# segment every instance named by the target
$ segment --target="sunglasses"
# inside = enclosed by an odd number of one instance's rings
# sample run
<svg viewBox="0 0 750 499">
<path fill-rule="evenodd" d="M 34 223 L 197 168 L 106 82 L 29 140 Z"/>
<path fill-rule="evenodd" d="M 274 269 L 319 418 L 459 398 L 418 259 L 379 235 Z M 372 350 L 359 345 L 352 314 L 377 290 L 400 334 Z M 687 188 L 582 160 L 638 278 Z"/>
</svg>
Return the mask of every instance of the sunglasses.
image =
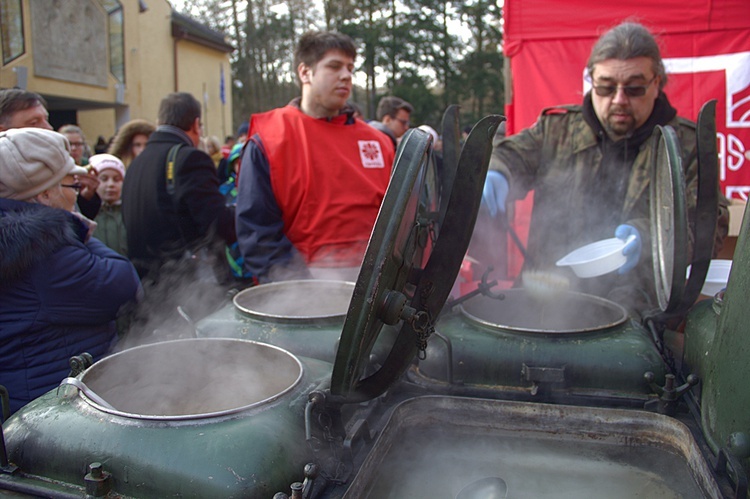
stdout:
<svg viewBox="0 0 750 499">
<path fill-rule="evenodd" d="M 617 92 L 618 88 L 622 89 L 626 96 L 631 97 L 640 97 L 644 96 L 649 86 L 656 80 L 656 76 L 644 85 L 593 85 L 593 89 L 598 96 L 605 97 L 611 96 Z"/>
<path fill-rule="evenodd" d="M 76 194 L 80 193 L 82 186 L 83 185 L 79 183 L 76 183 L 72 184 L 61 184 L 61 187 L 70 188 L 75 190 Z"/>
</svg>

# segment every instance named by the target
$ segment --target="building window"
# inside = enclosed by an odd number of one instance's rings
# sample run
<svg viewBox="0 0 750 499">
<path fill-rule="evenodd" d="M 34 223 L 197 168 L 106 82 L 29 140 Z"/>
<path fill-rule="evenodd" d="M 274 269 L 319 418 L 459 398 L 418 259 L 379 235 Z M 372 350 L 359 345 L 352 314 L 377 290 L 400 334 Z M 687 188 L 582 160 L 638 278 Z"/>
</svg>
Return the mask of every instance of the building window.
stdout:
<svg viewBox="0 0 750 499">
<path fill-rule="evenodd" d="M 23 27 L 23 14 L 21 0 L 0 0 L 0 32 L 2 47 L 3 64 L 6 64 L 23 54 L 25 51 L 25 45 Z"/>
<path fill-rule="evenodd" d="M 108 15 L 109 47 L 109 53 L 110 71 L 115 78 L 121 83 L 125 83 L 124 54 L 124 32 L 123 11 L 122 6 L 118 0 L 99 0 L 102 6 Z"/>
</svg>

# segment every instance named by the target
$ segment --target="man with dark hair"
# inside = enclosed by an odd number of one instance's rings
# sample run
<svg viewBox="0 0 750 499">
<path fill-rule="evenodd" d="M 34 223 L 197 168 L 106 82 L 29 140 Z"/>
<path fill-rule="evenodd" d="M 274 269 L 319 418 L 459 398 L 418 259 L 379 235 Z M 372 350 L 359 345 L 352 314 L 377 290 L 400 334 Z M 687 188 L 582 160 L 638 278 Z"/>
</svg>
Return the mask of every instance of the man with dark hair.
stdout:
<svg viewBox="0 0 750 499">
<path fill-rule="evenodd" d="M 212 244 L 216 238 L 230 244 L 236 240 L 233 208 L 225 206 L 224 198 L 219 191 L 219 181 L 213 161 L 205 152 L 197 148 L 200 141 L 202 127 L 200 103 L 189 93 L 171 93 L 161 101 L 158 113 L 158 126 L 151 135 L 144 150 L 130 164 L 122 189 L 122 211 L 128 239 L 128 254 L 141 276 L 155 281 L 162 278 L 163 267 L 168 263 L 181 260 L 188 253 L 193 253 Z"/>
<path fill-rule="evenodd" d="M 49 114 L 46 108 L 46 102 L 44 98 L 36 93 L 16 88 L 0 89 L 0 132 L 11 129 L 30 127 L 51 130 L 54 129 L 49 122 Z M 83 187 L 77 197 L 77 207 L 83 215 L 92 220 L 96 217 L 101 206 L 101 200 L 96 192 L 99 182 L 94 172 L 84 175 L 79 175 L 79 181 Z M 78 129 L 82 138 L 82 131 Z M 74 158 L 78 162 L 79 158 Z"/>
<path fill-rule="evenodd" d="M 546 108 L 532 127 L 510 137 L 496 137 L 482 201 L 492 215 L 505 211 L 505 201 L 523 199 L 532 188 L 536 191 L 523 270 L 524 276 L 555 274 L 555 278 L 562 277 L 575 289 L 619 301 L 633 312 L 640 312 L 656 307 L 651 259 L 649 186 L 654 149 L 651 137 L 656 125 L 669 125 L 677 132 L 687 188 L 691 246 L 694 239 L 694 229 L 697 183 L 696 124 L 678 116 L 663 91 L 667 78 L 658 43 L 650 32 L 639 23 L 625 22 L 604 33 L 593 48 L 586 68 L 593 89 L 584 95 L 583 105 Z M 614 236 L 626 241 L 622 253 L 628 260 L 617 272 L 590 279 L 578 279 L 568 270 L 556 269 L 556 262 L 576 247 Z M 722 207 L 716 233 L 716 252 L 726 234 L 728 215 Z"/>
<path fill-rule="evenodd" d="M 46 106 L 46 101 L 39 95 L 35 93 L 16 88 L 9 89 L 0 89 L 0 132 L 11 129 L 18 128 L 31 127 L 52 130 L 53 128 L 48 120 L 49 115 Z"/>
<path fill-rule="evenodd" d="M 399 138 L 410 128 L 410 116 L 413 111 L 412 105 L 399 97 L 393 96 L 386 96 L 380 99 L 376 112 L 376 121 L 370 122 L 370 125 L 387 135 L 391 140 L 395 148 L 397 147 Z"/>
<path fill-rule="evenodd" d="M 395 153 L 388 139 L 353 116 L 353 109 L 346 103 L 351 93 L 356 48 L 348 36 L 333 32 L 308 32 L 302 36 L 295 52 L 296 70 L 302 94 L 286 106 L 251 116 L 248 140 L 241 160 L 237 207 L 238 242 L 247 270 L 253 273 L 261 282 L 299 277 L 325 277 L 356 278 L 378 211 L 389 181 Z"/>
</svg>

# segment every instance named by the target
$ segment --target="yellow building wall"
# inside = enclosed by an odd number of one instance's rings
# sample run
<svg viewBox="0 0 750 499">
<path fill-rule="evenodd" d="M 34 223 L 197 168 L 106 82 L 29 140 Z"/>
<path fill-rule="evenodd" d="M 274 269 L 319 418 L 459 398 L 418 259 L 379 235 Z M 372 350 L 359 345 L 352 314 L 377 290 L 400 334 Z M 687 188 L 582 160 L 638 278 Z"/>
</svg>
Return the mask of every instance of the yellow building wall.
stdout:
<svg viewBox="0 0 750 499">
<path fill-rule="evenodd" d="M 131 107 L 131 118 L 141 118 L 156 121 L 160 101 L 168 94 L 175 91 L 173 39 L 171 35 L 171 7 L 166 0 L 161 0 L 154 2 L 149 1 L 147 15 L 137 13 L 137 2 L 133 1 L 132 18 L 126 29 L 126 67 L 133 77 L 128 79 L 126 87 L 126 99 Z M 221 57 L 225 54 L 214 54 Z"/>
<path fill-rule="evenodd" d="M 177 40 L 177 80 L 179 91 L 188 92 L 201 102 L 202 110 L 203 133 L 207 136 L 214 135 L 223 143 L 225 135 L 233 135 L 231 120 L 231 89 L 228 83 L 231 75 L 228 58 L 221 60 L 215 56 L 216 52 L 205 47 L 185 40 Z M 222 105 L 220 97 L 220 84 L 222 67 L 224 72 L 226 104 Z"/>
<path fill-rule="evenodd" d="M 118 81 L 107 71 L 107 87 L 36 76 L 34 72 L 34 54 L 30 0 L 23 0 L 24 20 L 25 54 L 0 68 L 0 87 L 13 87 L 19 84 L 14 68 L 25 67 L 27 75 L 25 89 L 41 94 L 85 101 L 88 107 L 105 107 L 105 109 L 77 109 L 78 124 L 83 130 L 92 149 L 99 134 L 108 139 L 127 121 L 138 118 L 146 119 L 156 123 L 159 104 L 166 95 L 175 91 L 191 92 L 203 105 L 204 133 L 219 136 L 223 143 L 223 135 L 232 134 L 231 92 L 229 54 L 186 40 L 173 38 L 171 32 L 171 6 L 167 0 L 148 0 L 147 10 L 141 14 L 136 0 L 123 0 L 125 81 L 118 100 Z M 94 22 L 100 22 L 102 39 L 94 41 L 108 46 L 106 17 L 97 0 L 65 0 L 77 4 L 81 10 L 97 7 L 101 13 Z M 226 89 L 226 105 L 221 104 L 219 94 L 220 69 L 223 65 Z"/>
</svg>

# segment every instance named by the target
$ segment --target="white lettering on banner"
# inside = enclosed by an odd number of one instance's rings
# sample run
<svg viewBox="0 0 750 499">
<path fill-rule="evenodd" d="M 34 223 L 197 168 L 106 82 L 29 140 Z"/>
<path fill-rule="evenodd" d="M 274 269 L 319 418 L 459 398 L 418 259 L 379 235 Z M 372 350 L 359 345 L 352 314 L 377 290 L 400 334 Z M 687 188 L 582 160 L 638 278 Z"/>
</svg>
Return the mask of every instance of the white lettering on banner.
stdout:
<svg viewBox="0 0 750 499">
<path fill-rule="evenodd" d="M 726 93 L 726 128 L 750 128 L 750 95 L 747 90 L 750 85 L 750 52 L 679 58 L 665 58 L 663 62 L 668 74 L 687 74 L 714 71 L 725 71 Z"/>
<path fill-rule="evenodd" d="M 725 192 L 725 196 L 728 198 L 734 198 L 743 200 L 748 202 L 748 196 L 750 193 L 750 186 L 727 186 Z"/>
<path fill-rule="evenodd" d="M 367 141 L 361 140 L 358 141 L 359 151 L 362 163 L 365 168 L 385 168 L 385 162 L 379 141 Z"/>
<path fill-rule="evenodd" d="M 734 172 L 739 171 L 746 159 L 750 160 L 749 156 L 750 152 L 745 147 L 741 139 L 730 133 L 726 135 L 722 133 L 717 133 L 718 143 L 718 151 L 720 174 L 720 180 L 726 181 L 727 170 Z"/>
</svg>

